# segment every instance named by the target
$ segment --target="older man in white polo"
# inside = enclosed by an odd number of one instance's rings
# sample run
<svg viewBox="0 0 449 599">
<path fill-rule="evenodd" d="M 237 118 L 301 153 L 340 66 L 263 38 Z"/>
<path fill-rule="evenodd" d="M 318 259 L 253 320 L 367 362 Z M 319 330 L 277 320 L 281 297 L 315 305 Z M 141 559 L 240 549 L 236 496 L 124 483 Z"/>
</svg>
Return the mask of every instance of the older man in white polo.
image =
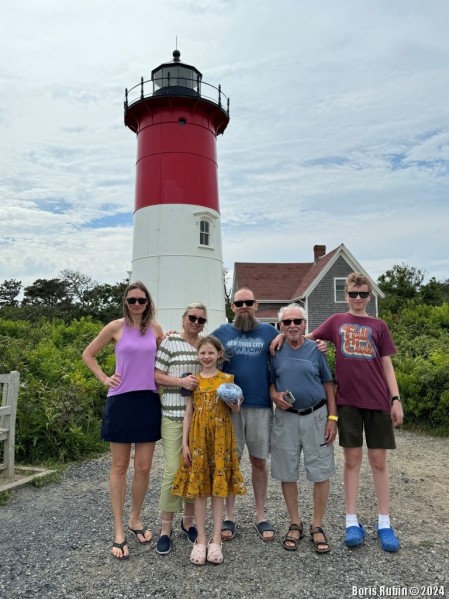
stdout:
<svg viewBox="0 0 449 599">
<path fill-rule="evenodd" d="M 283 540 L 283 547 L 289 551 L 297 551 L 299 542 L 304 536 L 304 525 L 299 513 L 298 500 L 298 485 L 301 452 L 308 480 L 313 483 L 313 514 L 310 529 L 311 538 L 316 553 L 327 553 L 331 549 L 323 529 L 323 519 L 329 495 L 329 479 L 336 474 L 332 444 L 336 436 L 337 422 L 335 395 L 332 377 L 325 355 L 318 350 L 315 343 L 304 337 L 307 324 L 305 312 L 298 304 L 291 304 L 279 310 L 279 321 L 281 330 L 285 336 L 285 343 L 272 359 L 270 396 L 276 406 L 271 439 L 271 473 L 273 478 L 281 481 L 283 494 L 290 517 L 289 529 Z"/>
</svg>

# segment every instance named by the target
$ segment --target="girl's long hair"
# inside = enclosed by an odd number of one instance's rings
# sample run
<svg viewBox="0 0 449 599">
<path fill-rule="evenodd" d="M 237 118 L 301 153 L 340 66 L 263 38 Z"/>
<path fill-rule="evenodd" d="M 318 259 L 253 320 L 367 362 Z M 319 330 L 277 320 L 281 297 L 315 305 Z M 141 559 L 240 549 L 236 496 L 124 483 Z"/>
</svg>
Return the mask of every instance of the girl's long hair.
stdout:
<svg viewBox="0 0 449 599">
<path fill-rule="evenodd" d="M 137 281 L 127 286 L 125 290 L 123 298 L 123 313 L 126 325 L 132 328 L 133 324 L 133 321 L 130 315 L 128 305 L 126 300 L 128 294 L 131 290 L 138 289 L 144 293 L 148 301 L 147 302 L 146 307 L 142 315 L 140 326 L 140 331 L 143 336 L 150 325 L 151 326 L 155 321 L 156 311 L 155 305 L 147 288 L 141 281 Z"/>
</svg>

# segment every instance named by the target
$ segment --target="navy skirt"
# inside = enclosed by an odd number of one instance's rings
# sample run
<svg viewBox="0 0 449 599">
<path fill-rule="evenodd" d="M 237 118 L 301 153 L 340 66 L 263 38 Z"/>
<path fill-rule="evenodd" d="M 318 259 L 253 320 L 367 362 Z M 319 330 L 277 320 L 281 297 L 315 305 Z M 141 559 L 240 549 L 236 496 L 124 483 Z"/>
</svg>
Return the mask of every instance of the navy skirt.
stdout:
<svg viewBox="0 0 449 599">
<path fill-rule="evenodd" d="M 161 404 L 159 394 L 153 391 L 135 391 L 106 397 L 103 414 L 101 436 L 104 441 L 119 443 L 135 443 L 154 442 L 161 439 Z"/>
</svg>

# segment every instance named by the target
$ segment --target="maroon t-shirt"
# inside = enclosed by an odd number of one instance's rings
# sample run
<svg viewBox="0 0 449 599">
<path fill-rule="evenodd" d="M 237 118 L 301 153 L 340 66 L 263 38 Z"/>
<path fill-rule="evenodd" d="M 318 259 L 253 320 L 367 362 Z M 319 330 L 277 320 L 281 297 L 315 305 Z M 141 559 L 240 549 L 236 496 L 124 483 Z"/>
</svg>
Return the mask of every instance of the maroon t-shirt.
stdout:
<svg viewBox="0 0 449 599">
<path fill-rule="evenodd" d="M 375 410 L 390 411 L 391 405 L 390 396 L 381 361 L 382 357 L 395 354 L 396 350 L 389 329 L 383 320 L 368 316 L 354 316 L 348 312 L 343 314 L 335 314 L 330 317 L 316 329 L 312 333 L 315 339 L 323 339 L 331 342 L 335 345 L 336 353 L 337 405 L 346 405 Z"/>
</svg>

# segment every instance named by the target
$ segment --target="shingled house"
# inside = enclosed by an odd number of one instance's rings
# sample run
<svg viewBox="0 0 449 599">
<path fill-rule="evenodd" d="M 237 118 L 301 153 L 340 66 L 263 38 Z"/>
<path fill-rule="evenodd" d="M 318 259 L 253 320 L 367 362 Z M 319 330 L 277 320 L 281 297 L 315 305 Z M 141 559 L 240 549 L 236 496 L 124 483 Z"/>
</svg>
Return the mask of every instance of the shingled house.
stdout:
<svg viewBox="0 0 449 599">
<path fill-rule="evenodd" d="M 344 296 L 344 283 L 348 274 L 355 271 L 361 272 L 369 277 L 368 274 L 343 244 L 342 244 L 327 254 L 325 245 L 315 245 L 313 249 L 313 262 L 301 263 L 235 263 L 234 268 L 233 288 L 234 292 L 243 287 L 247 287 L 254 291 L 259 307 L 256 315 L 262 322 L 277 323 L 277 313 L 281 306 L 294 302 L 301 304 L 308 316 L 308 330 L 312 330 L 332 314 L 348 311 Z M 372 279 L 373 295 L 366 311 L 372 316 L 378 316 L 378 297 L 385 296 Z"/>
</svg>

